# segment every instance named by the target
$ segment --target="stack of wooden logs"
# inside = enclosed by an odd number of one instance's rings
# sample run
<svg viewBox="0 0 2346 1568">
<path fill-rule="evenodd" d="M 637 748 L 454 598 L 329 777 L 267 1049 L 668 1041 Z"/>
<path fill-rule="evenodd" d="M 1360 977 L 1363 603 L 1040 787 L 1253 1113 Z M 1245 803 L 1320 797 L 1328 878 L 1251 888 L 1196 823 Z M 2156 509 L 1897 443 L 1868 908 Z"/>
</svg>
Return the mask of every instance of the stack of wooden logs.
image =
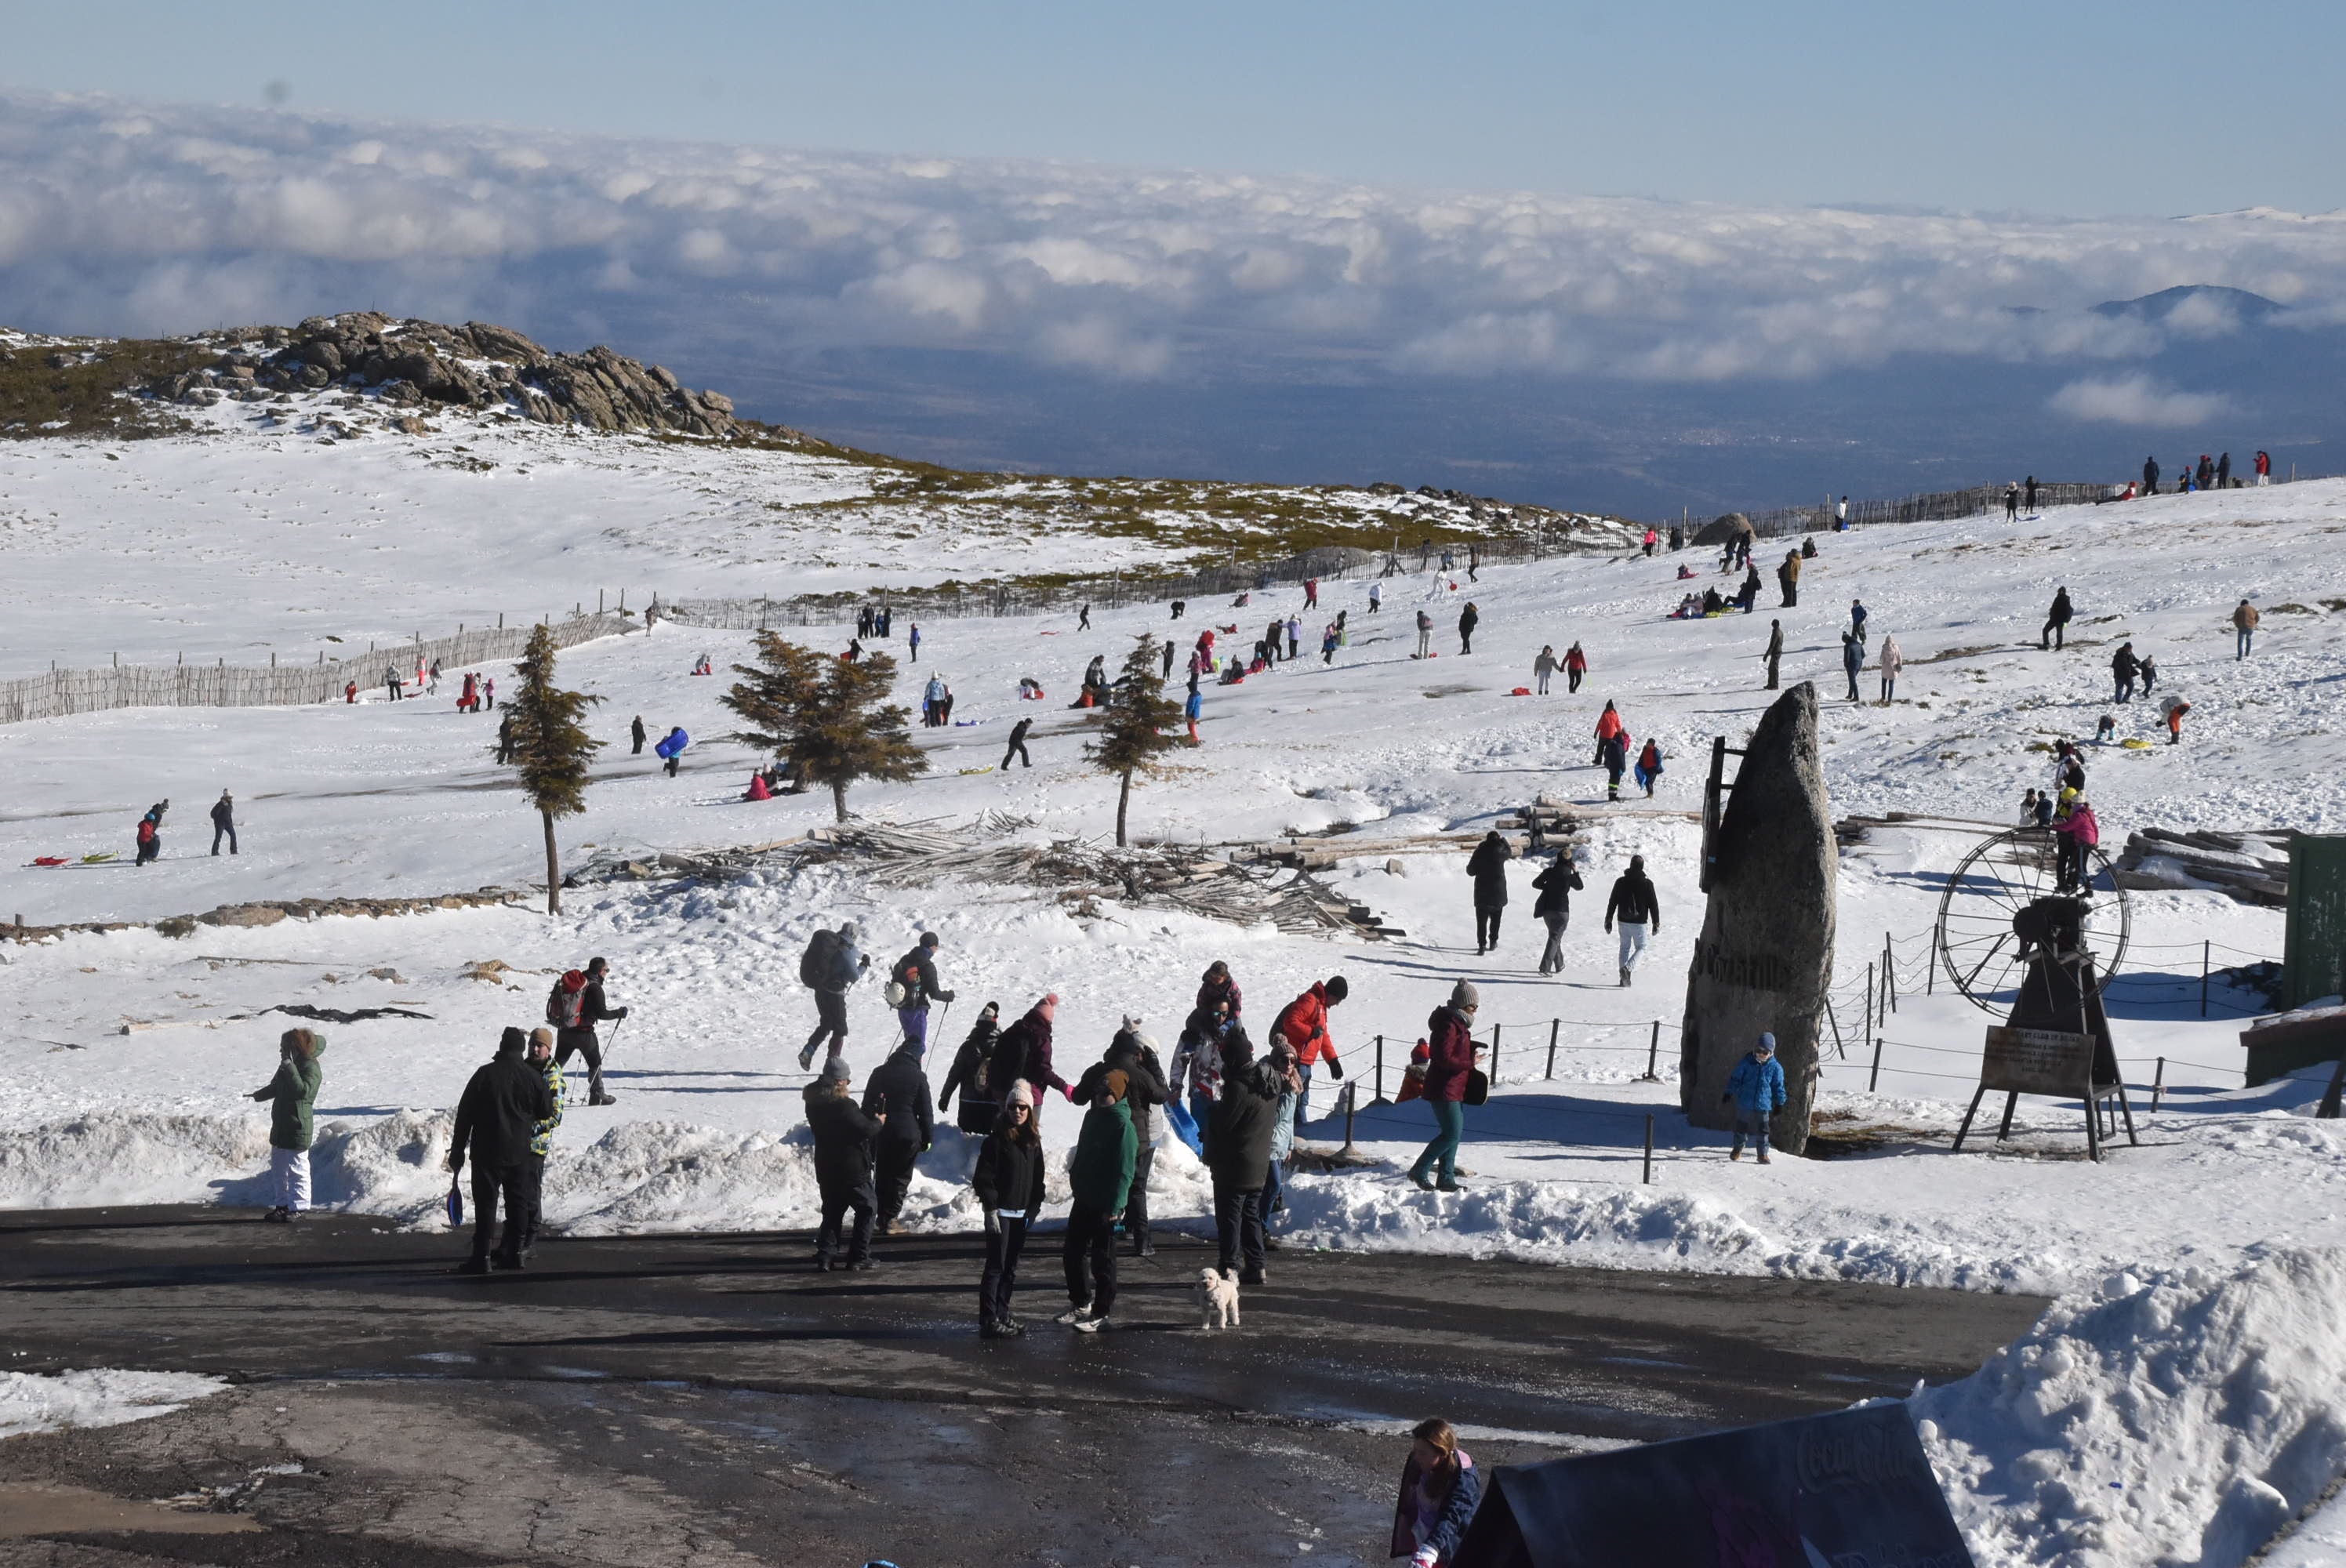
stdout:
<svg viewBox="0 0 2346 1568">
<path fill-rule="evenodd" d="M 2286 905 L 2289 890 L 2289 830 L 2275 829 L 2242 832 L 2177 831 L 2152 827 L 2132 833 L 2115 866 L 2116 880 L 2121 887 L 2132 889 L 2203 889 L 2223 891 L 2239 902 L 2277 907 Z"/>
</svg>

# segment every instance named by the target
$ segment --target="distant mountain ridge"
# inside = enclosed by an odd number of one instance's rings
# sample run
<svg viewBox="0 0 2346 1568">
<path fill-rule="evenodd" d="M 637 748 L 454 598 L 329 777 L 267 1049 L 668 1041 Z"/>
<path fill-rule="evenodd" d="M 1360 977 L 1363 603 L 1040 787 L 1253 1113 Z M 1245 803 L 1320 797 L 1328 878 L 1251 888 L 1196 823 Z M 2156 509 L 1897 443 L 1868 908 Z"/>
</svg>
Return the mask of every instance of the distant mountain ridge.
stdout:
<svg viewBox="0 0 2346 1568">
<path fill-rule="evenodd" d="M 2197 284 L 2174 287 L 2131 300 L 2104 301 L 2090 308 L 2094 313 L 2106 317 L 2130 317 L 2162 322 L 2184 306 L 2198 304 L 2228 309 L 2245 321 L 2261 321 L 2288 308 L 2280 302 L 2244 290 L 2223 286 Z"/>
</svg>

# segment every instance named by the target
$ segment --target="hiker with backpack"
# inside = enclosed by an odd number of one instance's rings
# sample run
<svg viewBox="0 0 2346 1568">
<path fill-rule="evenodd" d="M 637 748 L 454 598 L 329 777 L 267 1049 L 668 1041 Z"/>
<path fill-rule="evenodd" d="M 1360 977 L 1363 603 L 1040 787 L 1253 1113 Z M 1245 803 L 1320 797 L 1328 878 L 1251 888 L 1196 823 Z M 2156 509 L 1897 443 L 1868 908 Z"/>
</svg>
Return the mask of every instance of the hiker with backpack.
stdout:
<svg viewBox="0 0 2346 1568">
<path fill-rule="evenodd" d="M 942 987 L 933 955 L 941 941 L 933 932 L 923 932 L 916 945 L 893 965 L 882 997 L 896 1009 L 904 1037 L 924 1050 L 931 1000 L 950 1003 L 955 993 Z"/>
<path fill-rule="evenodd" d="M 627 1008 L 609 1009 L 603 986 L 609 972 L 607 960 L 597 957 L 591 960 L 586 971 L 568 971 L 556 982 L 546 1004 L 546 1023 L 556 1030 L 556 1064 L 566 1067 L 574 1052 L 583 1056 L 588 1072 L 590 1106 L 615 1105 L 617 1098 L 605 1092 L 602 1073 L 603 1056 L 596 1025 L 604 1021 L 620 1022 L 627 1016 Z"/>
<path fill-rule="evenodd" d="M 994 1128 L 1003 1101 L 1003 1089 L 994 1084 L 992 1069 L 1000 1036 L 998 1003 L 987 1002 L 959 1049 L 938 1095 L 937 1105 L 939 1111 L 952 1110 L 955 1093 L 962 1096 L 955 1125 L 962 1131 L 984 1137 Z"/>
<path fill-rule="evenodd" d="M 846 991 L 868 970 L 870 959 L 856 948 L 857 926 L 849 921 L 833 932 L 818 929 L 801 955 L 800 980 L 814 993 L 819 1016 L 817 1025 L 799 1054 L 799 1064 L 802 1071 L 811 1067 L 815 1051 L 828 1040 L 827 1059 L 837 1059 L 842 1051 L 848 1030 Z"/>
</svg>

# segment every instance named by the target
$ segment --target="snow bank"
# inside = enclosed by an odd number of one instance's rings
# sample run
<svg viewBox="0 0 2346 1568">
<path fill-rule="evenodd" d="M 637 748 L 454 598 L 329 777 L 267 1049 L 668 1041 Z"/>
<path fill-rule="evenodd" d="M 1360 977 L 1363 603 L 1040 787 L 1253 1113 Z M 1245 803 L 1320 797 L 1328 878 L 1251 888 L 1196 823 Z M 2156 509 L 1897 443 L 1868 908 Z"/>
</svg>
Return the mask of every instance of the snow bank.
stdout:
<svg viewBox="0 0 2346 1568">
<path fill-rule="evenodd" d="M 172 1413 L 190 1402 L 224 1391 L 230 1385 L 220 1379 L 194 1374 L 97 1369 L 68 1371 L 53 1375 L 0 1373 L 0 1438 L 61 1430 L 113 1426 Z"/>
<path fill-rule="evenodd" d="M 2110 1277 L 2098 1291 L 2057 1301 L 2032 1330 L 1962 1382 L 1916 1392 L 1909 1407 L 1982 1568 L 2142 1568 L 2154 1563 L 2229 1568 L 2244 1562 L 2346 1469 L 2346 1345 L 2335 1331 L 2335 1304 L 2346 1295 L 2346 1249 L 2263 1250 L 2229 1275 L 2199 1269 Z"/>
</svg>

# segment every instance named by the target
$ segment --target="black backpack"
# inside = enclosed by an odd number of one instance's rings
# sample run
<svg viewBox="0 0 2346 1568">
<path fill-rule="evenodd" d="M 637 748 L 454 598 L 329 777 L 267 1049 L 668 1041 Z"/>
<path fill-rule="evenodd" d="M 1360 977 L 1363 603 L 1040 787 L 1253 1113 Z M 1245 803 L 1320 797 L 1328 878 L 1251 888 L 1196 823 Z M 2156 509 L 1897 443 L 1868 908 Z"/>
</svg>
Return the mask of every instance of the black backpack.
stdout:
<svg viewBox="0 0 2346 1568">
<path fill-rule="evenodd" d="M 801 959 L 800 975 L 802 983 L 817 990 L 827 988 L 835 970 L 839 934 L 834 931 L 819 929 L 811 939 Z"/>
</svg>

